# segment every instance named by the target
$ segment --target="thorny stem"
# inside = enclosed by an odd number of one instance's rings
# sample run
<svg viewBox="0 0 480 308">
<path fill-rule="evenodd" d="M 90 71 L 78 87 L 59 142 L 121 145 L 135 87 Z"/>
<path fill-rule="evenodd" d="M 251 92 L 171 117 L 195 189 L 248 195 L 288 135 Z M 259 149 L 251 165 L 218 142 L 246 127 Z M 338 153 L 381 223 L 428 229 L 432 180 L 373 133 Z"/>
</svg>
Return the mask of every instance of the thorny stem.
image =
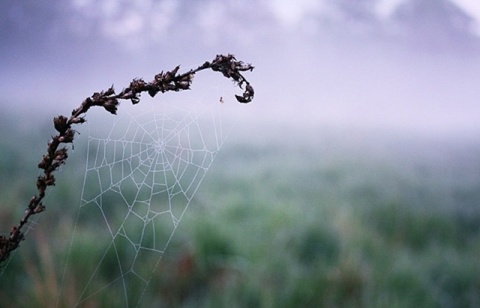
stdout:
<svg viewBox="0 0 480 308">
<path fill-rule="evenodd" d="M 38 177 L 36 182 L 38 194 L 31 197 L 23 217 L 18 224 L 13 226 L 10 230 L 9 236 L 0 235 L 0 264 L 7 260 L 11 252 L 18 248 L 25 236 L 22 229 L 31 216 L 42 212 L 46 209 L 42 203 L 47 187 L 55 185 L 55 178 L 53 174 L 58 168 L 66 162 L 68 151 L 66 147 L 58 148 L 62 144 L 73 143 L 75 132 L 72 128 L 72 124 L 81 124 L 86 121 L 83 115 L 93 106 L 102 106 L 109 112 L 115 115 L 119 104 L 119 100 L 129 100 L 134 104 L 139 103 L 141 92 L 147 92 L 152 98 L 159 92 L 189 90 L 195 73 L 207 69 L 220 72 L 227 78 L 231 78 L 241 89 L 245 86 L 243 95 L 234 95 L 240 103 L 248 103 L 254 98 L 254 89 L 240 72 L 247 71 L 252 71 L 254 67 L 250 64 L 246 64 L 241 61 L 237 61 L 234 55 L 219 55 L 211 62 L 206 62 L 197 68 L 178 75 L 179 65 L 171 71 L 157 74 L 152 82 L 148 83 L 141 79 L 135 79 L 117 95 L 112 85 L 107 91 L 97 92 L 83 101 L 80 106 L 72 111 L 70 118 L 61 115 L 53 118 L 54 126 L 59 134 L 52 137 L 47 146 L 47 152 L 38 164 L 38 168 L 43 169 L 43 174 Z"/>
</svg>

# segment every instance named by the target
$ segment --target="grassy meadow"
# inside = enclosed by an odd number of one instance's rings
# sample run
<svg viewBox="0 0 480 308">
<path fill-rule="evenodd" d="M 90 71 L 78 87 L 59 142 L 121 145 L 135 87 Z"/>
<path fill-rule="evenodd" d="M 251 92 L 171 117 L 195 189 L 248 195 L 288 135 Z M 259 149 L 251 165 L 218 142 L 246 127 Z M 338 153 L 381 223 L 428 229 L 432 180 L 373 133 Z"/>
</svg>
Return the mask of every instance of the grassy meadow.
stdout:
<svg viewBox="0 0 480 308">
<path fill-rule="evenodd" d="M 130 285 L 127 290 L 132 299 L 142 295 L 141 307 L 479 307 L 480 300 L 480 144 L 469 139 L 432 138 L 368 132 L 353 135 L 347 130 L 312 128 L 307 131 L 278 128 L 266 131 L 252 138 L 238 126 L 219 153 L 157 267 L 147 288 Z M 77 213 L 84 172 L 85 137 L 80 135 L 66 164 L 56 176 L 58 183 L 46 200 L 47 211 L 31 224 L 27 237 L 0 274 L 0 307 L 69 307 L 75 304 L 86 278 L 98 264 L 89 257 L 105 250 L 109 243 L 99 241 L 93 229 L 78 227 L 76 245 L 70 246 L 71 235 Z M 36 165 L 45 150 L 48 137 L 53 133 L 50 122 L 39 122 L 34 131 L 24 128 L 23 119 L 2 115 L 0 147 L 0 232 L 5 233 L 21 216 L 28 200 L 35 193 Z M 107 288 L 81 305 L 85 307 L 125 307 L 123 295 Z M 62 282 L 65 258 L 70 250 L 72 278 Z M 109 281 L 109 266 L 99 269 L 96 280 Z M 107 254 L 105 264 L 114 263 L 114 257 Z M 145 264 L 147 272 L 155 267 Z"/>
</svg>

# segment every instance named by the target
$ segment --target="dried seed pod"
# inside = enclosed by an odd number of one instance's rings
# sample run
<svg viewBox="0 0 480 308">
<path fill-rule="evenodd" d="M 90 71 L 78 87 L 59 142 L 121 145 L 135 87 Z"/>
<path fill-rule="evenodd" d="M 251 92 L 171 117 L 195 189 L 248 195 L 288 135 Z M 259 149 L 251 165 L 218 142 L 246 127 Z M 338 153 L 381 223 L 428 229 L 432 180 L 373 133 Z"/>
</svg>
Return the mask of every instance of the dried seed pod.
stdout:
<svg viewBox="0 0 480 308">
<path fill-rule="evenodd" d="M 156 87 L 152 86 L 150 86 L 148 90 L 148 94 L 153 98 L 160 90 Z"/>
<path fill-rule="evenodd" d="M 144 90 L 146 86 L 146 82 L 144 80 L 140 79 L 134 79 L 130 84 L 129 89 L 134 93 L 140 92 Z"/>
<path fill-rule="evenodd" d="M 37 214 L 42 212 L 45 211 L 45 206 L 41 203 L 40 203 L 33 209 L 33 213 Z"/>
<path fill-rule="evenodd" d="M 235 95 L 236 98 L 238 102 L 243 103 L 248 103 L 249 101 L 245 98 L 243 96 Z"/>
<path fill-rule="evenodd" d="M 154 81 L 162 81 L 164 78 L 164 74 L 162 70 L 160 73 L 155 75 L 154 77 Z"/>
<path fill-rule="evenodd" d="M 67 130 L 69 126 L 67 123 L 67 119 L 65 116 L 61 115 L 54 118 L 54 126 L 57 131 L 61 134 L 62 134 Z"/>
<path fill-rule="evenodd" d="M 64 160 L 68 158 L 67 149 L 65 148 L 64 148 L 57 150 L 55 153 L 55 160 L 61 162 L 59 163 L 64 163 Z"/>
<path fill-rule="evenodd" d="M 108 90 L 103 93 L 104 96 L 109 96 L 115 94 L 114 86 L 112 85 Z"/>
<path fill-rule="evenodd" d="M 64 136 L 60 137 L 59 139 L 63 137 L 63 140 L 59 140 L 60 142 L 67 143 L 72 143 L 74 139 L 75 130 L 73 130 L 69 128 L 65 133 Z"/>
<path fill-rule="evenodd" d="M 41 175 L 42 176 L 38 176 L 36 184 L 38 190 L 41 191 L 45 191 L 47 185 L 46 184 L 45 176 Z"/>
<path fill-rule="evenodd" d="M 191 82 L 193 80 L 194 76 L 194 74 L 190 73 L 191 74 L 187 74 L 183 76 L 180 80 L 181 81 L 187 81 Z"/>
<path fill-rule="evenodd" d="M 45 155 L 43 155 L 42 159 L 38 164 L 38 168 L 46 170 L 44 169 L 48 168 L 49 162 L 49 156 Z"/>
<path fill-rule="evenodd" d="M 73 118 L 69 121 L 73 124 L 81 124 L 85 122 L 86 122 L 85 118 L 81 117 L 75 117 Z"/>
<path fill-rule="evenodd" d="M 37 202 L 37 197 L 35 196 L 33 196 L 30 200 L 28 207 L 31 209 L 33 209 L 35 206 L 36 200 Z"/>
<path fill-rule="evenodd" d="M 45 180 L 45 184 L 48 186 L 54 186 L 55 184 L 55 176 L 54 178 L 53 174 L 49 174 Z"/>
<path fill-rule="evenodd" d="M 180 89 L 185 90 L 190 89 L 190 82 L 188 81 L 181 81 L 177 83 L 176 82 L 176 86 Z"/>
<path fill-rule="evenodd" d="M 117 110 L 117 105 L 119 105 L 119 103 L 117 99 L 115 98 L 111 98 L 109 99 L 103 103 L 103 107 L 110 113 L 115 115 Z"/>
<path fill-rule="evenodd" d="M 131 98 L 132 105 L 133 103 L 134 105 L 139 103 L 140 101 L 139 97 L 134 96 L 134 97 Z"/>
</svg>

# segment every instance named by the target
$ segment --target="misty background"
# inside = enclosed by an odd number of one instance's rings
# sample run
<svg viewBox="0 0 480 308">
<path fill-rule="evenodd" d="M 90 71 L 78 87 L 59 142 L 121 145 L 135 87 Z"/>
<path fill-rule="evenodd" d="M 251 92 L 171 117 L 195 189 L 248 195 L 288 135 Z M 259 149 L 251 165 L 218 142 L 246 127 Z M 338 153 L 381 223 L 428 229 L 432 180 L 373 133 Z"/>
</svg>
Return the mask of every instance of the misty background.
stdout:
<svg viewBox="0 0 480 308">
<path fill-rule="evenodd" d="M 480 131 L 479 111 L 480 89 L 477 82 L 480 71 L 480 5 L 468 0 L 374 0 L 350 1 L 313 0 L 291 1 L 274 0 L 252 1 L 177 1 L 169 0 L 117 1 L 111 0 L 97 1 L 81 0 L 41 2 L 7 0 L 0 12 L 0 105 L 3 110 L 27 110 L 41 114 L 68 113 L 86 97 L 113 84 L 120 89 L 136 76 L 149 80 L 161 70 L 168 70 L 179 64 L 189 68 L 222 53 L 233 53 L 241 60 L 254 64 L 257 69 L 247 75 L 256 89 L 255 101 L 248 106 L 248 127 L 271 126 L 275 123 L 297 127 L 324 126 L 347 129 L 352 133 L 361 128 L 378 132 L 436 136 L 451 136 L 477 139 Z M 210 73 L 200 78 L 219 78 Z"/>
<path fill-rule="evenodd" d="M 54 129 L 51 118 L 60 114 L 67 115 L 92 93 L 107 89 L 113 84 L 118 92 L 135 77 L 151 81 L 154 75 L 181 65 L 181 72 L 198 66 L 220 54 L 231 53 L 256 68 L 244 74 L 256 90 L 250 104 L 238 104 L 233 95 L 243 93 L 218 73 L 204 71 L 196 75 L 190 91 L 160 94 L 151 100 L 144 94 L 138 107 L 122 101 L 115 117 L 98 108 L 90 111 L 75 140 L 75 147 L 45 202 L 49 211 L 29 224 L 26 239 L 3 272 L 0 267 L 0 296 L 8 306 L 75 306 L 85 298 L 85 305 L 100 306 L 104 303 L 120 306 L 132 303 L 140 293 L 150 306 L 217 306 L 294 307 L 390 306 L 403 307 L 476 307 L 480 305 L 480 159 L 480 3 L 476 0 L 243 0 L 135 0 L 79 0 L 25 1 L 3 0 L 0 15 L 0 233 L 5 234 L 23 215 L 26 201 L 35 191 L 37 164 Z M 133 260 L 127 250 L 118 249 L 115 256 L 102 258 L 113 242 L 109 232 L 102 241 L 86 214 L 86 224 L 78 223 L 76 212 L 90 207 L 78 207 L 83 189 L 89 131 L 95 136 L 109 134 L 112 119 L 129 119 L 133 109 L 144 114 L 165 102 L 186 110 L 189 103 L 212 101 L 226 128 L 236 125 L 213 163 L 156 271 L 150 262 L 142 262 L 141 273 L 153 274 L 147 289 L 122 277 L 133 288 L 112 284 L 112 271 Z M 111 226 L 126 222 L 126 218 L 113 216 Z M 215 137 L 223 129 L 201 131 Z M 104 204 L 111 210 L 118 204 L 113 200 Z M 91 284 L 92 297 L 82 288 Z M 72 279 L 63 279 L 67 267 Z"/>
</svg>

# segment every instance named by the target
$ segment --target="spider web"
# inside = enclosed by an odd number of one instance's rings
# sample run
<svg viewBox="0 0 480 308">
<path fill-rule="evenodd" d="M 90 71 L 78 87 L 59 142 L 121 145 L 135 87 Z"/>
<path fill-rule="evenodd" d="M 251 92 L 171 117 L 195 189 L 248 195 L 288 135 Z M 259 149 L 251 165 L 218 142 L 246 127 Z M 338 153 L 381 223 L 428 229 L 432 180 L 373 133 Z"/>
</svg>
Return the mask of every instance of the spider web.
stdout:
<svg viewBox="0 0 480 308">
<path fill-rule="evenodd" d="M 108 293 L 109 305 L 116 304 L 129 307 L 138 305 L 155 271 L 188 207 L 192 203 L 202 181 L 233 126 L 232 121 L 223 122 L 225 110 L 235 106 L 233 100 L 224 101 L 224 96 L 220 96 L 219 88 L 215 87 L 211 93 L 201 98 L 184 101 L 163 101 L 147 102 L 153 107 L 147 112 L 115 116 L 111 129 L 89 134 L 85 175 L 77 221 L 63 278 L 61 296 L 75 297 L 74 306 L 96 305 Z M 78 275 L 75 270 L 80 265 L 88 275 Z M 75 284 L 75 291 L 65 289 Z M 123 112 L 123 105 L 119 113 Z"/>
</svg>

